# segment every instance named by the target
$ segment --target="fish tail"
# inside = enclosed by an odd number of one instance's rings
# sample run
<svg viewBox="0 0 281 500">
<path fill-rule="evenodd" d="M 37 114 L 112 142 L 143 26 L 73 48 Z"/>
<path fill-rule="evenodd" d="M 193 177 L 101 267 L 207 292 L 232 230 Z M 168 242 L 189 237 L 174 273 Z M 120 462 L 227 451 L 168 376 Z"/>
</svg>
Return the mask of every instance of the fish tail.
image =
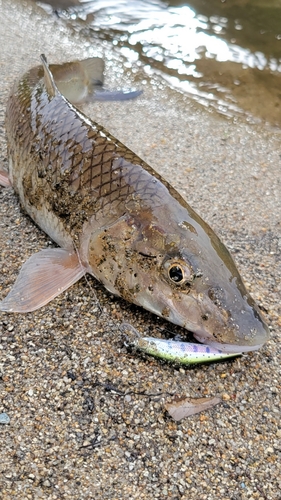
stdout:
<svg viewBox="0 0 281 500">
<path fill-rule="evenodd" d="M 104 82 L 104 67 L 105 65 L 103 59 L 102 59 L 98 57 L 91 57 L 93 58 L 88 58 L 80 61 L 80 64 L 83 70 L 85 78 L 88 82 L 89 85 L 98 86 L 102 86 Z"/>
</svg>

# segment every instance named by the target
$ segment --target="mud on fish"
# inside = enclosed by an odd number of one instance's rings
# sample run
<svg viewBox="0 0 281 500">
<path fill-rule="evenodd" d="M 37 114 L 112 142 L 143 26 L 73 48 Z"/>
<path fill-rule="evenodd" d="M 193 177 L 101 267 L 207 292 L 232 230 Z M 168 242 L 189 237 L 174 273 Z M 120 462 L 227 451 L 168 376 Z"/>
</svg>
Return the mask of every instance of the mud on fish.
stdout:
<svg viewBox="0 0 281 500">
<path fill-rule="evenodd" d="M 25 73 L 15 85 L 8 99 L 6 118 L 9 172 L 0 172 L 0 183 L 5 186 L 13 186 L 25 211 L 60 247 L 45 249 L 31 256 L 23 266 L 13 288 L 0 304 L 0 311 L 24 313 L 42 307 L 89 272 L 112 293 L 144 308 L 161 317 L 192 332 L 196 340 L 210 347 L 228 353 L 239 353 L 259 349 L 268 338 L 268 329 L 257 306 L 245 287 L 230 253 L 213 231 L 188 204 L 173 187 L 146 163 L 97 123 L 90 119 L 74 105 L 94 98 L 102 99 L 135 97 L 139 93 L 107 92 L 103 90 L 103 61 L 96 58 L 49 67 L 45 56 L 41 56 L 41 65 Z"/>
</svg>

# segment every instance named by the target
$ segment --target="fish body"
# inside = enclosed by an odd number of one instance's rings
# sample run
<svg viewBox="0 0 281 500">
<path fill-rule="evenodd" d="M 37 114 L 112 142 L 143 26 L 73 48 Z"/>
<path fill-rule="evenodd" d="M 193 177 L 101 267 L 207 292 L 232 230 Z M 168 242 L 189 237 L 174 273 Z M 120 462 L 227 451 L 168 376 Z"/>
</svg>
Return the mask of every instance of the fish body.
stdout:
<svg viewBox="0 0 281 500">
<path fill-rule="evenodd" d="M 235 264 L 227 249 L 212 230 L 194 211 L 175 189 L 146 163 L 97 123 L 91 120 L 68 100 L 68 92 L 73 103 L 76 97 L 66 87 L 62 95 L 49 68 L 46 59 L 42 55 L 42 65 L 27 72 L 17 83 L 8 100 L 6 122 L 9 164 L 9 178 L 26 212 L 61 248 L 46 249 L 31 257 L 24 265 L 14 287 L 0 305 L 1 311 L 22 312 L 34 310 L 45 304 L 87 273 L 93 274 L 111 292 L 193 332 L 197 340 L 230 353 L 254 350 L 262 346 L 268 337 L 268 330 L 257 306 L 246 290 Z"/>
</svg>

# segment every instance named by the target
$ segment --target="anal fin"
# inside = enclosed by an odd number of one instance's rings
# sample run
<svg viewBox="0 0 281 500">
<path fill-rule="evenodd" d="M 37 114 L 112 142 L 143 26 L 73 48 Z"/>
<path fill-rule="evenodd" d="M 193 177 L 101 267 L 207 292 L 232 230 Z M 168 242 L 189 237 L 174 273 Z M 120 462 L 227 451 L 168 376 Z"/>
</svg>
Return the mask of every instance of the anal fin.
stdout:
<svg viewBox="0 0 281 500">
<path fill-rule="evenodd" d="M 82 265 L 76 252 L 58 248 L 52 249 L 45 249 L 31 256 L 22 267 L 18 277 L 13 287 L 5 299 L 0 302 L 0 311 L 25 313 L 33 311 L 43 306 L 67 289 L 81 278 L 86 272 Z"/>
</svg>

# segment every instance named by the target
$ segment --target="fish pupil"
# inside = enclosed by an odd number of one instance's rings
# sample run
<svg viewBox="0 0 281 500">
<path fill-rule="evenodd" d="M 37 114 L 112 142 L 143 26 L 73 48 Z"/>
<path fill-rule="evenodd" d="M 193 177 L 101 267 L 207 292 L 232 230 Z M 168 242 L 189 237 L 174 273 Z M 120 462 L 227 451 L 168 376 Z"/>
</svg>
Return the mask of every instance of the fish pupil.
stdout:
<svg viewBox="0 0 281 500">
<path fill-rule="evenodd" d="M 180 283 L 183 279 L 183 272 L 180 266 L 174 265 L 169 270 L 169 275 L 170 279 L 176 283 Z"/>
</svg>

